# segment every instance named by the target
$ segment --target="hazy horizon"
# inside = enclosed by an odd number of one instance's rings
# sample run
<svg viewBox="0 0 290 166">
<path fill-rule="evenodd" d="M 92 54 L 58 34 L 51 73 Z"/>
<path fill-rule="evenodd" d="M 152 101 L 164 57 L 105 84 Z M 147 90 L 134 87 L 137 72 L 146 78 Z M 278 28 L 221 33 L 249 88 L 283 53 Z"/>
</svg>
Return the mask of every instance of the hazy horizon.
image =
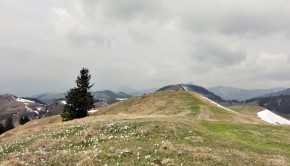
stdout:
<svg viewBox="0 0 290 166">
<path fill-rule="evenodd" d="M 220 0 L 214 1 L 204 0 L 164 1 L 114 0 L 44 0 L 40 2 L 36 0 L 1 0 L 0 5 L 0 58 L 0 93 L 10 93 L 22 96 L 28 96 L 45 92 L 63 92 L 75 86 L 75 80 L 81 68 L 86 66 L 92 75 L 93 91 L 106 89 L 115 90 L 125 85 L 137 90 L 159 87 L 172 84 L 192 82 L 194 84 L 206 87 L 221 85 L 249 89 L 262 89 L 274 87 L 289 87 L 290 81 L 288 74 L 290 70 L 290 21 L 290 1 L 276 0 L 259 0 L 255 1 L 243 0 Z"/>
<path fill-rule="evenodd" d="M 112 91 L 116 93 L 123 92 L 130 95 L 137 93 L 135 92 L 140 92 L 150 90 L 157 90 L 165 86 L 172 85 L 176 85 L 174 84 L 168 84 L 158 87 L 154 87 L 142 89 L 134 89 L 128 86 L 124 85 L 116 89 L 109 89 L 111 88 L 103 89 L 94 89 L 90 91 L 92 92 L 99 91 L 103 91 L 108 90 Z M 24 94 L 19 94 L 8 92 L 6 92 L 0 93 L 0 95 L 5 94 L 10 94 L 15 95 L 18 97 L 32 97 L 37 96 L 41 94 L 47 94 L 45 93 L 51 94 L 66 93 L 71 87 L 67 89 L 62 91 L 49 91 L 51 92 L 45 91 L 32 94 L 28 93 L 30 95 Z M 289 87 L 281 87 L 263 88 L 252 88 L 246 89 L 248 88 L 242 88 L 230 86 L 216 85 L 216 86 L 203 87 L 211 91 L 208 89 L 221 86 L 225 87 L 241 89 L 248 90 L 259 90 L 276 89 L 286 89 Z M 190 84 L 200 86 L 204 86 L 200 85 L 189 83 L 177 83 L 180 84 Z"/>
</svg>

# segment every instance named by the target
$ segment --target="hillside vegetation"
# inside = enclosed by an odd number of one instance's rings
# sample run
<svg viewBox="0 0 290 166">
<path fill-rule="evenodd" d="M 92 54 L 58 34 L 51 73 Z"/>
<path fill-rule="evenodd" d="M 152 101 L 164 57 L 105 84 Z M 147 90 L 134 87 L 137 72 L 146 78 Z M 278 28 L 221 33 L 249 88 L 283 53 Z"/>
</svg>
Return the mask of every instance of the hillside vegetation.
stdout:
<svg viewBox="0 0 290 166">
<path fill-rule="evenodd" d="M 277 112 L 277 113 L 282 115 L 285 117 L 290 118 L 290 95 L 281 95 L 279 96 L 274 96 L 260 97 L 247 100 L 246 102 L 257 102 L 259 106 L 264 107 L 270 110 Z"/>
<path fill-rule="evenodd" d="M 47 112 L 46 105 L 44 105 L 31 98 L 19 98 L 13 95 L 9 94 L 3 94 L 5 95 L 0 95 L 0 123 L 4 121 L 6 119 L 10 117 L 12 117 L 15 125 L 18 125 L 18 122 L 21 116 L 27 116 L 31 119 L 34 119 L 49 116 L 49 114 L 56 115 L 54 111 L 53 111 L 49 113 Z"/>
<path fill-rule="evenodd" d="M 43 119 L 31 121 L 0 136 L 0 160 L 3 165 L 14 163 L 26 165 L 242 165 L 290 165 L 290 126 L 269 125 L 254 116 L 261 108 L 255 107 L 252 114 L 248 114 L 253 106 L 245 105 L 230 107 L 237 112 L 229 111 L 218 106 L 203 98 L 199 94 L 183 91 L 164 91 L 140 96 L 105 107 L 99 110 L 96 115 L 67 122 L 61 122 L 60 116 L 55 116 Z"/>
</svg>

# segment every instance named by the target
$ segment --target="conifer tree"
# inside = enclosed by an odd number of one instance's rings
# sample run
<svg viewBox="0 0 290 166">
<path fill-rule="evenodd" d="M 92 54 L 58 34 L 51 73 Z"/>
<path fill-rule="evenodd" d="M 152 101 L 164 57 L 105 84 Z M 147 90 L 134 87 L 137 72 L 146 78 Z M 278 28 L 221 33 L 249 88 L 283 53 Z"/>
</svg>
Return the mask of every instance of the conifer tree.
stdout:
<svg viewBox="0 0 290 166">
<path fill-rule="evenodd" d="M 1 122 L 0 124 L 0 135 L 5 132 L 5 129 L 3 124 Z"/>
<path fill-rule="evenodd" d="M 14 128 L 14 126 L 13 122 L 12 117 L 8 117 L 5 121 L 4 125 L 5 131 L 6 131 L 10 130 Z"/>
<path fill-rule="evenodd" d="M 26 116 L 22 116 L 21 118 L 20 116 L 19 123 L 21 125 L 22 125 L 28 122 L 29 121 L 31 120 Z"/>
<path fill-rule="evenodd" d="M 90 91 L 89 91 L 93 84 L 90 84 L 91 75 L 89 74 L 89 70 L 85 68 L 81 68 L 80 75 L 78 76 L 76 81 L 77 87 L 73 88 L 68 91 L 68 95 L 66 97 L 67 103 L 64 107 L 63 113 L 61 114 L 63 122 L 64 121 L 66 121 L 71 120 L 77 118 L 82 118 L 88 116 L 88 110 L 89 110 L 94 107 L 94 98 Z"/>
</svg>

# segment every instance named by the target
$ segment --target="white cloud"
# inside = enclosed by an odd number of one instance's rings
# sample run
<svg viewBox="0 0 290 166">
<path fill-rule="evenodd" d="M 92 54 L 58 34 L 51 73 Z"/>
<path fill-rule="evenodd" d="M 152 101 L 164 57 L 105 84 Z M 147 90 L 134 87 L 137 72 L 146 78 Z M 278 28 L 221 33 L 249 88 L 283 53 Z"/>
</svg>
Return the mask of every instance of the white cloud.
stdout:
<svg viewBox="0 0 290 166">
<path fill-rule="evenodd" d="M 286 75 L 289 70 L 290 38 L 289 24 L 290 8 L 289 2 L 282 0 L 258 0 L 254 2 L 247 0 L 219 0 L 215 1 L 201 0 L 186 0 L 182 1 L 168 0 L 157 1 L 153 0 L 144 1 L 134 0 L 65 0 L 61 1 L 53 0 L 45 0 L 40 3 L 35 0 L 28 0 L 24 2 L 16 1 L 0 1 L 0 54 L 2 59 L 0 63 L 0 85 L 2 89 L 1 93 L 6 92 L 25 94 L 31 94 L 46 91 L 65 91 L 72 86 L 80 68 L 84 66 L 90 68 L 97 89 L 115 89 L 122 85 L 129 85 L 136 89 L 155 87 L 182 82 L 193 82 L 201 85 L 208 86 L 221 84 L 249 88 L 258 88 L 276 86 L 289 86 L 290 80 Z M 22 84 L 9 84 L 9 82 L 22 82 L 26 86 L 23 90 Z"/>
</svg>

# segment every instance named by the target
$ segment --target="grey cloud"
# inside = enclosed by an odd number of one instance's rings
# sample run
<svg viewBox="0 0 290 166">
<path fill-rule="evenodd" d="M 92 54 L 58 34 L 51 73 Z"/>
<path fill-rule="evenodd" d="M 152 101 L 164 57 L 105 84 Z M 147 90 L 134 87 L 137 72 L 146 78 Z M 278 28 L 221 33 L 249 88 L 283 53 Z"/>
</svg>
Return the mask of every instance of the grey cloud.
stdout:
<svg viewBox="0 0 290 166">
<path fill-rule="evenodd" d="M 0 54 L 3 59 L 2 60 L 6 61 L 10 59 L 12 60 L 17 59 L 26 59 L 31 56 L 30 53 L 30 51 L 24 48 L 15 47 L 9 46 L 1 46 L 0 44 L 0 50 L 1 50 Z"/>
<path fill-rule="evenodd" d="M 28 94 L 46 91 L 64 91 L 74 85 L 74 81 L 81 67 L 88 67 L 91 71 L 93 78 L 92 82 L 96 83 L 95 89 L 115 89 L 122 85 L 127 84 L 133 88 L 138 89 L 162 86 L 168 84 L 191 81 L 197 84 L 208 86 L 222 84 L 247 88 L 279 86 L 288 86 L 290 82 L 286 74 L 289 70 L 290 37 L 289 28 L 289 2 L 282 0 L 259 0 L 255 1 L 245 0 L 223 1 L 194 0 L 174 1 L 162 0 L 158 1 L 152 0 L 145 1 L 133 0 L 68 0 L 61 1 L 53 0 L 43 0 L 41 4 L 33 0 L 28 0 L 24 2 L 8 1 L 0 1 L 0 56 L 4 59 L 0 61 L 0 84 L 3 90 L 11 91 L 16 86 L 14 93 Z M 26 87 L 21 90 L 22 85 Z"/>
<path fill-rule="evenodd" d="M 91 45 L 98 45 L 109 46 L 111 41 L 110 40 L 110 39 L 104 36 L 98 35 L 86 35 L 75 33 L 71 33 L 73 34 L 69 34 L 67 39 L 69 40 L 67 41 L 78 47 L 82 46 Z"/>
<path fill-rule="evenodd" d="M 284 69 L 283 71 L 277 71 L 269 73 L 260 73 L 257 78 L 258 78 L 265 81 L 278 81 L 278 82 L 282 81 L 282 82 L 286 81 L 290 81 L 288 74 L 288 71 L 287 73 Z"/>
<path fill-rule="evenodd" d="M 129 37 L 138 42 L 143 42 L 147 43 L 154 42 L 154 40 L 150 33 L 159 28 L 158 26 L 162 26 L 162 12 L 159 10 L 163 7 L 160 2 L 152 0 L 146 1 L 124 0 L 117 1 L 109 0 L 103 0 L 95 1 L 87 0 L 85 1 L 76 1 L 75 6 L 81 6 L 81 8 L 76 7 L 69 9 L 59 9 L 56 14 L 58 18 L 58 23 L 63 29 L 65 34 L 72 38 L 73 40 L 78 39 L 85 41 L 95 41 L 97 44 L 101 42 L 110 43 L 114 40 L 119 40 L 124 37 Z M 66 21 L 71 19 L 70 24 Z M 90 40 L 94 38 L 98 40 Z"/>
<path fill-rule="evenodd" d="M 222 36 L 216 35 L 213 34 L 213 36 L 207 35 L 207 37 L 205 38 L 199 39 L 194 42 L 193 41 L 192 47 L 193 46 L 192 56 L 193 60 L 197 60 L 204 63 L 209 65 L 209 68 L 216 66 L 221 67 L 229 66 L 230 65 L 234 65 L 241 62 L 246 59 L 246 55 L 245 51 L 243 51 L 240 45 L 236 42 L 231 39 L 228 39 Z"/>
<path fill-rule="evenodd" d="M 285 54 L 277 53 L 279 54 L 266 53 L 262 53 L 258 58 L 255 65 L 257 70 L 255 72 L 255 77 L 261 79 L 265 80 L 280 81 L 290 81 L 290 79 L 288 76 L 288 72 L 290 69 L 289 58 L 289 54 Z"/>
<path fill-rule="evenodd" d="M 260 1 L 261 0 L 253 2 L 251 1 L 214 1 L 216 2 L 208 1 L 197 1 L 197 3 L 193 2 L 192 6 L 190 6 L 191 10 L 184 10 L 186 11 L 183 16 L 184 20 L 183 21 L 185 27 L 193 31 L 200 32 L 207 31 L 217 31 L 226 34 L 232 35 L 236 34 L 255 33 L 261 34 L 277 32 L 283 32 L 289 35 L 289 18 L 290 12 L 289 7 L 290 3 L 287 1 L 270 1 L 272 0 Z"/>
<path fill-rule="evenodd" d="M 108 16 L 112 16 L 116 18 L 127 20 L 135 19 L 137 17 L 145 17 L 151 16 L 151 17 L 158 13 L 162 7 L 158 1 L 152 0 L 143 1 L 129 0 L 121 0 L 117 1 L 111 0 L 107 0 L 105 1 L 106 5 L 106 14 L 107 12 Z"/>
<path fill-rule="evenodd" d="M 102 14 L 109 18 L 113 21 L 131 21 L 134 19 L 142 17 L 142 18 L 151 17 L 155 15 L 160 16 L 159 10 L 163 7 L 161 3 L 159 1 L 149 0 L 145 1 L 127 0 L 117 0 L 119 1 L 111 0 L 84 0 L 82 1 L 76 0 L 74 4 L 76 6 L 78 6 L 74 8 L 79 8 L 79 6 L 82 10 L 82 14 L 83 14 L 88 17 L 92 17 L 96 18 L 100 14 Z"/>
<path fill-rule="evenodd" d="M 290 13 L 282 13 L 284 14 L 278 13 L 280 14 L 270 12 L 268 14 L 266 10 L 265 13 L 258 15 L 244 14 L 240 14 L 233 16 L 229 16 L 223 23 L 223 25 L 220 25 L 219 29 L 226 34 L 247 33 L 255 33 L 262 34 L 280 32 L 289 33 L 289 28 L 290 24 L 288 20 L 290 19 L 289 15 Z"/>
</svg>

